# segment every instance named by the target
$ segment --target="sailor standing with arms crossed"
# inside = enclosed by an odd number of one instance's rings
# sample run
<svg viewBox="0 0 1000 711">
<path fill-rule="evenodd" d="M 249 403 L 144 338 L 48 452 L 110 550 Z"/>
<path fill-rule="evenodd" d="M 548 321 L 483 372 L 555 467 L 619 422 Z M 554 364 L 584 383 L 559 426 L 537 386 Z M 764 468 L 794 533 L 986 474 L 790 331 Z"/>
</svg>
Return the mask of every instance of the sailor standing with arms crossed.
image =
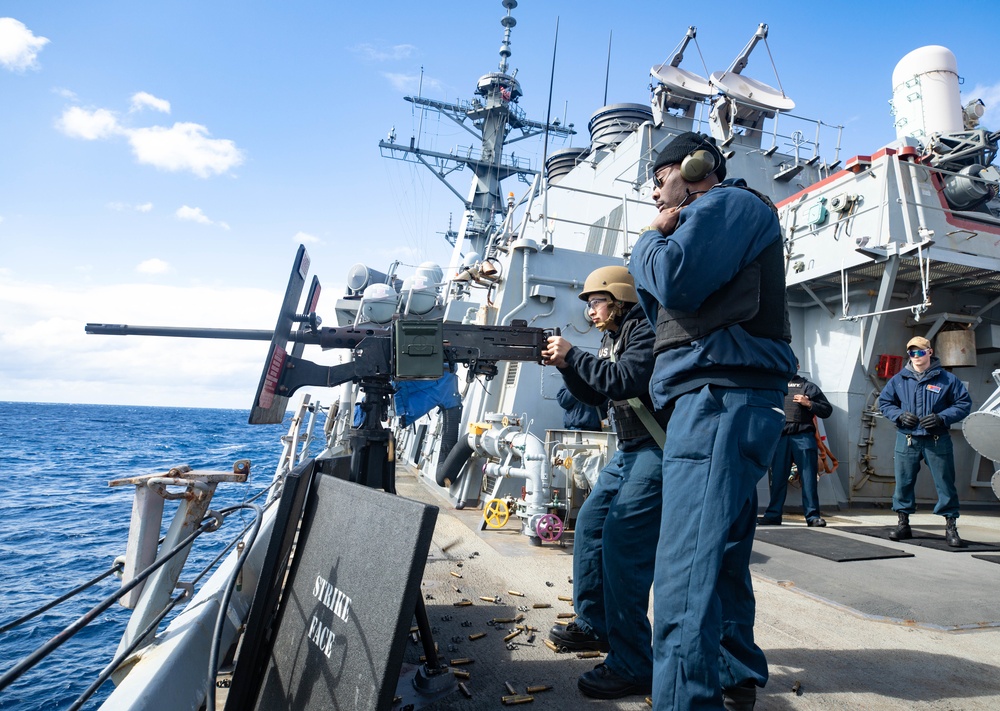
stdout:
<svg viewBox="0 0 1000 711">
<path fill-rule="evenodd" d="M 649 392 L 658 411 L 674 406 L 667 428 L 663 462 L 663 507 L 654 578 L 653 681 L 654 709 L 679 711 L 753 709 L 757 688 L 767 681 L 767 661 L 753 638 L 755 604 L 749 570 L 757 507 L 756 484 L 766 473 L 785 420 L 782 405 L 788 381 L 795 373 L 786 303 L 782 241 L 776 212 L 769 200 L 745 188 L 717 186 L 725 177 L 725 160 L 712 138 L 690 132 L 679 135 L 661 151 L 654 166 L 654 200 L 660 212 L 637 242 L 630 263 L 641 305 L 655 328 L 656 362 Z"/>
</svg>

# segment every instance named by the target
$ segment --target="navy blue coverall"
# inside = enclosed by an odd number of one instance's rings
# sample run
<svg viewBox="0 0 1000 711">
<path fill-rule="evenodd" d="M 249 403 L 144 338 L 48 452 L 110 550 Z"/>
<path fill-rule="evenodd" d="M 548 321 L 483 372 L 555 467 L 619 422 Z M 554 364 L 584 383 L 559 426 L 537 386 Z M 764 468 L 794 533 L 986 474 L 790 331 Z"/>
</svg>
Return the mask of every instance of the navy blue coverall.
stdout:
<svg viewBox="0 0 1000 711">
<path fill-rule="evenodd" d="M 749 569 L 757 511 L 756 483 L 766 474 L 784 422 L 782 403 L 789 379 L 796 371 L 794 353 L 784 340 L 753 336 L 737 324 L 712 331 L 698 340 L 667 348 L 658 354 L 650 389 L 657 409 L 675 405 L 667 428 L 663 464 L 663 507 L 654 581 L 653 696 L 655 709 L 723 709 L 722 690 L 748 683 L 763 686 L 767 678 L 766 658 L 753 639 L 755 604 Z M 683 209 L 671 236 L 649 229 L 638 239 L 629 265 L 643 309 L 654 323 L 660 307 L 694 313 L 712 295 L 748 266 L 767 247 L 782 239 L 778 221 L 770 207 L 748 190 L 717 186 Z"/>
<path fill-rule="evenodd" d="M 575 527 L 573 568 L 575 623 L 585 632 L 591 632 L 611 645 L 604 664 L 619 677 L 642 685 L 652 679 L 651 627 L 648 620 L 649 599 L 661 512 L 661 450 L 648 433 L 626 438 L 619 435 L 617 452 L 599 474 L 598 481 L 581 508 Z M 639 396 L 652 411 L 647 387 L 653 371 L 653 331 L 641 309 L 635 305 L 625 317 L 617 333 L 607 333 L 597 356 L 574 346 L 565 356 L 566 368 L 559 368 L 567 388 L 582 402 L 598 406 Z M 616 353 L 612 363 L 611 347 Z"/>
</svg>

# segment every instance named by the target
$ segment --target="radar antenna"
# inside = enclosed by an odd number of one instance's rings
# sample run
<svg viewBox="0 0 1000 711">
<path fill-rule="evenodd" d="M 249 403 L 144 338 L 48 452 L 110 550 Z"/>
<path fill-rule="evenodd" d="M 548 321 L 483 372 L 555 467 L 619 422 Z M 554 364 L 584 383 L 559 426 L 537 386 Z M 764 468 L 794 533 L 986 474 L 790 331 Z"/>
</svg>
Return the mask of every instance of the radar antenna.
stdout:
<svg viewBox="0 0 1000 711">
<path fill-rule="evenodd" d="M 679 111 L 683 116 L 690 117 L 695 106 L 711 96 L 715 93 L 709 81 L 700 76 L 679 67 L 688 45 L 693 39 L 701 57 L 696 38 L 697 30 L 695 26 L 689 26 L 685 35 L 675 49 L 671 60 L 651 68 L 653 99 L 652 103 L 654 111 L 663 114 L 670 110 Z M 657 115 L 656 125 L 662 124 L 662 119 Z"/>
<path fill-rule="evenodd" d="M 764 118 L 775 118 L 778 113 L 792 110 L 796 104 L 783 92 L 767 42 L 768 26 L 761 22 L 751 39 L 726 71 L 711 73 L 710 82 L 721 94 L 714 102 L 711 118 L 713 135 L 724 141 L 731 140 L 737 127 L 743 128 L 743 135 L 759 145 Z M 778 85 L 778 90 L 752 78 L 741 76 L 748 63 L 750 54 L 762 39 L 772 63 Z"/>
</svg>

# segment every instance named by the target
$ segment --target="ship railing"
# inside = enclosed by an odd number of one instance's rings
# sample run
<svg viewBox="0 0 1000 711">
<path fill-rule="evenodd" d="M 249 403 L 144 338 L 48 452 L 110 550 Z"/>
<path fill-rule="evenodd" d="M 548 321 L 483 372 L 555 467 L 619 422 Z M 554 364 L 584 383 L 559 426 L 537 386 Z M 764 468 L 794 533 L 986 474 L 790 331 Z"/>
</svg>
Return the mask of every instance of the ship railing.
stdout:
<svg viewBox="0 0 1000 711">
<path fill-rule="evenodd" d="M 287 434 L 281 437 L 282 451 L 274 473 L 268 499 L 268 503 L 280 497 L 284 478 L 296 466 L 308 458 L 315 437 L 314 433 L 317 422 L 317 414 L 323 410 L 321 403 L 317 400 L 314 404 L 309 393 L 305 393 L 302 397 L 296 410 L 293 414 Z"/>
<path fill-rule="evenodd" d="M 833 159 L 821 164 L 829 170 L 833 170 L 840 165 L 843 133 L 844 127 L 784 111 L 774 111 L 772 117 L 765 117 L 759 127 L 735 125 L 728 130 L 722 129 L 711 119 L 712 99 L 706 99 L 701 102 L 696 116 L 668 114 L 663 117 L 676 128 L 683 131 L 692 130 L 715 136 L 725 151 L 732 151 L 734 142 L 768 156 L 778 153 L 790 156 L 794 161 L 792 165 L 812 165 L 821 161 L 821 152 L 832 142 Z M 656 154 L 671 139 L 667 138 L 659 144 L 652 146 L 652 155 Z"/>
<path fill-rule="evenodd" d="M 630 229 L 628 218 L 630 205 L 649 208 L 650 203 L 648 199 L 634 198 L 627 195 L 609 193 L 584 189 L 577 186 L 567 186 L 560 183 L 546 182 L 546 190 L 563 190 L 576 194 L 589 196 L 610 201 L 621 207 L 621 217 L 618 224 L 607 222 L 601 224 L 573 219 L 568 217 L 551 214 L 545 206 L 543 209 L 546 241 L 555 243 L 553 225 L 562 224 L 584 227 L 590 230 L 598 229 L 603 231 L 605 242 L 608 234 L 624 237 L 622 254 L 630 254 L 628 240 L 630 236 L 640 236 L 642 231 L 635 229 Z M 615 253 L 620 253 L 616 248 Z"/>
<path fill-rule="evenodd" d="M 198 582 L 211 571 L 236 547 L 240 553 L 230 568 L 225 571 L 225 584 L 218 586 L 219 612 L 215 621 L 212 649 L 205 670 L 206 694 L 212 697 L 224 627 L 230 623 L 226 614 L 233 591 L 241 585 L 243 565 L 261 528 L 263 509 L 253 501 L 266 494 L 267 488 L 243 503 L 208 512 L 197 527 L 130 580 L 123 583 L 118 590 L 106 596 L 89 610 L 0 675 L 1 692 L 70 640 L 112 606 L 146 583 L 148 579 L 179 556 L 186 556 L 193 542 L 203 534 L 216 531 L 233 514 L 251 509 L 255 516 L 192 580 L 179 586 L 180 590 L 172 595 L 156 614 L 143 621 L 143 626 L 129 643 L 120 648 L 112 660 L 69 708 L 80 709 L 116 671 L 120 671 L 121 665 L 153 635 L 160 624 L 179 603 L 189 598 Z M 24 615 L 0 626 L 0 634 L 13 630 L 98 585 L 113 574 L 120 574 L 125 565 L 119 558 L 108 570 Z"/>
</svg>

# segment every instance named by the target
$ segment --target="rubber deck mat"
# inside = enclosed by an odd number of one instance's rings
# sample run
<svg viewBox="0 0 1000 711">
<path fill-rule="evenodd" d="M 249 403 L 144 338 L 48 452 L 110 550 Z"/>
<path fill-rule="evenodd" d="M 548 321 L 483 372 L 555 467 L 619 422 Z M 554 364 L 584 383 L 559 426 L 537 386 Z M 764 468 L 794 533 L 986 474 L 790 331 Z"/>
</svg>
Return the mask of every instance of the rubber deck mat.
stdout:
<svg viewBox="0 0 1000 711">
<path fill-rule="evenodd" d="M 755 540 L 783 547 L 836 562 L 858 561 L 891 558 L 913 557 L 913 554 L 905 551 L 850 538 L 827 533 L 821 530 L 798 527 L 757 529 Z"/>
<path fill-rule="evenodd" d="M 910 544 L 933 549 L 952 552 L 995 552 L 1000 553 L 1000 545 L 970 541 L 963 538 L 965 545 L 960 548 L 953 548 L 948 546 L 944 535 L 920 530 L 912 527 L 913 538 L 902 541 L 889 541 L 888 533 L 892 526 L 838 526 L 837 529 L 841 531 L 879 538 L 888 542 L 892 545 Z M 958 531 L 961 537 L 961 524 Z"/>
</svg>

